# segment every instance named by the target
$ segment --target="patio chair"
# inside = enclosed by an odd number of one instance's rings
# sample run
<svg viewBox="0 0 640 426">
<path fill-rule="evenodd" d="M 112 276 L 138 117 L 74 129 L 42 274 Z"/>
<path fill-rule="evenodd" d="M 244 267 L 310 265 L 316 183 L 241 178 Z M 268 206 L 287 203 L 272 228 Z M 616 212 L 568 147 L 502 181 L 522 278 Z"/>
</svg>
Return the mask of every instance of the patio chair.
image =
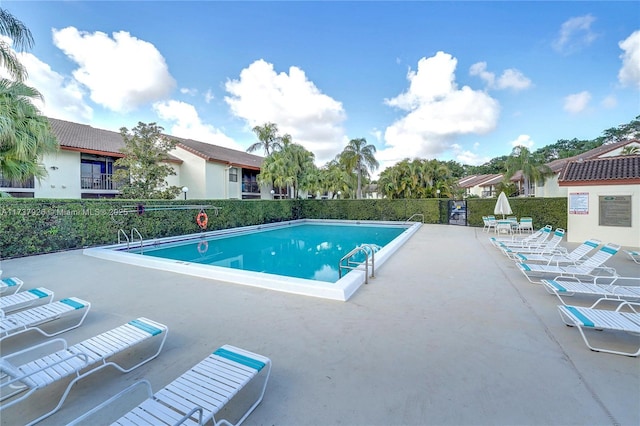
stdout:
<svg viewBox="0 0 640 426">
<path fill-rule="evenodd" d="M 554 280 L 543 279 L 541 281 L 545 288 L 549 293 L 557 296 L 562 303 L 566 305 L 564 297 L 571 297 L 577 295 L 595 296 L 599 298 L 633 301 L 640 300 L 640 277 L 622 277 L 618 276 L 611 279 L 607 277 L 607 283 L 600 284 L 598 280 L 604 277 L 596 277 L 593 282 L 585 282 L 569 277 L 560 277 Z M 634 285 L 623 285 L 632 281 Z"/>
<path fill-rule="evenodd" d="M 0 411 L 27 400 L 33 393 L 65 378 L 75 376 L 68 384 L 56 407 L 29 423 L 34 424 L 58 411 L 66 399 L 74 384 L 80 380 L 108 366 L 112 366 L 125 374 L 158 356 L 164 344 L 168 331 L 166 326 L 145 318 L 139 318 L 126 324 L 69 347 L 64 339 L 57 338 L 8 355 L 0 359 L 0 370 L 6 377 L 0 385 L 1 394 L 0 401 Z M 126 367 L 111 359 L 117 355 L 155 337 L 161 338 L 157 351 L 131 367 Z M 41 353 L 49 353 L 42 357 Z"/>
<path fill-rule="evenodd" d="M 0 293 L 3 297 L 5 294 L 12 294 L 18 291 L 23 286 L 23 281 L 15 277 L 0 279 Z"/>
<path fill-rule="evenodd" d="M 575 326 L 579 331 L 585 343 L 589 349 L 598 352 L 604 352 L 621 355 L 632 356 L 638 356 L 640 353 L 640 347 L 634 352 L 628 352 L 595 346 L 588 340 L 586 331 L 596 330 L 601 331 L 607 330 L 614 331 L 621 331 L 636 335 L 640 335 L 640 314 L 638 311 L 640 304 L 635 302 L 621 301 L 615 310 L 596 309 L 596 306 L 603 301 L 610 301 L 610 299 L 599 299 L 590 307 L 582 307 L 562 305 L 558 306 L 559 313 L 564 323 L 569 326 Z"/>
<path fill-rule="evenodd" d="M 548 238 L 550 236 L 553 229 L 550 225 L 547 225 L 535 233 L 523 238 L 489 238 L 493 245 L 501 249 L 505 247 L 528 247 L 534 245 L 539 245 L 544 243 Z"/>
<path fill-rule="evenodd" d="M 535 243 L 524 247 L 506 246 L 499 246 L 504 254 L 513 259 L 516 260 L 515 255 L 520 253 L 525 254 L 550 254 L 554 252 L 564 237 L 565 233 L 565 229 L 557 228 L 554 232 L 553 238 L 539 245 Z"/>
<path fill-rule="evenodd" d="M 640 252 L 631 250 L 624 250 L 624 251 L 630 258 L 630 259 L 634 261 L 635 263 L 640 264 Z"/>
<path fill-rule="evenodd" d="M 495 217 L 496 216 L 490 215 L 488 216 L 486 216 L 486 223 L 484 228 L 483 229 L 484 231 L 486 227 L 486 232 L 488 232 L 492 229 L 496 230 L 497 225 L 497 221 Z"/>
<path fill-rule="evenodd" d="M 515 253 L 512 259 L 521 263 L 542 263 L 550 265 L 572 264 L 576 264 L 587 259 L 586 255 L 601 244 L 601 241 L 597 239 L 591 239 L 584 242 L 569 253 L 565 247 L 557 247 L 552 253 L 542 254 L 533 254 Z"/>
<path fill-rule="evenodd" d="M 5 316 L 7 313 L 27 308 L 49 303 L 53 300 L 54 294 L 52 291 L 42 287 L 38 288 L 32 289 L 6 296 L 0 298 L 0 318 Z"/>
<path fill-rule="evenodd" d="M 527 232 L 532 233 L 534 232 L 533 223 L 533 219 L 530 217 L 521 217 L 520 221 L 517 228 L 519 233 Z"/>
<path fill-rule="evenodd" d="M 90 309 L 91 305 L 89 302 L 73 297 L 71 297 L 47 304 L 9 314 L 0 319 L 0 341 L 4 340 L 5 338 L 29 331 L 36 331 L 47 337 L 51 337 L 80 326 L 83 322 Z M 42 326 L 49 325 L 51 322 L 72 316 L 73 315 L 80 315 L 79 321 L 53 333 L 45 331 Z"/>
<path fill-rule="evenodd" d="M 525 263 L 517 263 L 516 265 L 529 281 L 533 283 L 541 283 L 541 279 L 551 276 L 560 277 L 566 277 L 567 276 L 580 278 L 592 282 L 595 277 L 604 274 L 611 276 L 617 276 L 615 269 L 603 266 L 605 262 L 619 251 L 620 246 L 612 243 L 608 243 L 583 262 L 573 265 L 562 266 L 556 265 L 531 264 Z M 533 280 L 536 278 L 540 279 L 537 281 Z"/>
<path fill-rule="evenodd" d="M 74 425 L 84 421 L 133 391 L 136 387 L 145 386 L 148 398 L 113 424 L 142 425 L 171 425 L 184 423 L 203 425 L 212 420 L 214 425 L 232 425 L 227 419 L 216 420 L 215 415 L 232 400 L 235 395 L 262 372 L 260 381 L 261 392 L 248 409 L 239 410 L 244 415 L 234 424 L 239 425 L 245 420 L 263 399 L 272 364 L 269 358 L 228 345 L 224 345 L 157 393 L 152 394 L 150 383 L 145 380 L 135 383 L 69 424 Z"/>
</svg>

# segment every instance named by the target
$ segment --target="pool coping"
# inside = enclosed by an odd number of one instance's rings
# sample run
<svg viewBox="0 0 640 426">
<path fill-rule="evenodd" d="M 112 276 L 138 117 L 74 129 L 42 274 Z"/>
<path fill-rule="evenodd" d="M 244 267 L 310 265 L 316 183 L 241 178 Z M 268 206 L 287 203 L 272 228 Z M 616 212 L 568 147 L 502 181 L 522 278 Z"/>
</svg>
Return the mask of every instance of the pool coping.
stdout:
<svg viewBox="0 0 640 426">
<path fill-rule="evenodd" d="M 127 243 L 122 243 L 84 249 L 82 254 L 94 257 L 117 262 L 215 280 L 295 294 L 340 301 L 347 301 L 365 281 L 365 268 L 363 264 L 333 283 L 277 275 L 181 261 L 164 259 L 127 252 L 119 251 L 127 247 Z M 374 267 L 378 268 L 421 227 L 422 223 L 416 222 L 324 220 L 326 219 L 301 219 L 299 220 L 279 222 L 185 235 L 180 238 L 168 237 L 142 241 L 142 248 L 170 242 L 203 239 L 213 236 L 230 235 L 287 226 L 309 223 L 387 226 L 411 226 L 374 254 Z"/>
</svg>

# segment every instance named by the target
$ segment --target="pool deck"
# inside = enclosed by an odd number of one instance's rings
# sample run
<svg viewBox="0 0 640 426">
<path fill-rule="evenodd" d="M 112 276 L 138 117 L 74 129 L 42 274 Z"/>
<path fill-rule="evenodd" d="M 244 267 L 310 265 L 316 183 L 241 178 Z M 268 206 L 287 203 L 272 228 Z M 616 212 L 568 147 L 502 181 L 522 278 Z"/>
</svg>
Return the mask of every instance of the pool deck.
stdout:
<svg viewBox="0 0 640 426">
<path fill-rule="evenodd" d="M 155 392 L 225 343 L 269 356 L 274 364 L 265 398 L 244 425 L 569 425 L 640 425 L 640 359 L 589 351 L 576 329 L 564 326 L 557 312 L 559 301 L 540 286 L 529 283 L 513 264 L 488 242 L 488 234 L 477 228 L 426 224 L 401 248 L 346 303 L 272 291 L 117 263 L 82 255 L 81 250 L 2 261 L 3 277 L 17 276 L 25 282 L 24 289 L 42 286 L 55 290 L 57 299 L 74 295 L 93 303 L 84 325 L 61 335 L 72 344 L 141 316 L 166 324 L 170 331 L 161 356 L 127 375 L 108 369 L 80 382 L 61 410 L 41 425 L 65 424 L 111 394 L 144 377 L 150 381 Z M 3 425 L 18 425 L 61 395 L 62 388 L 54 385 L 33 396 L 22 408 L 5 410 L 0 417 Z M 620 252 L 607 263 L 624 276 L 640 276 L 640 267 Z M 597 338 L 637 345 L 638 338 L 606 332 Z M 575 304 L 587 305 L 595 299 L 575 298 Z"/>
</svg>

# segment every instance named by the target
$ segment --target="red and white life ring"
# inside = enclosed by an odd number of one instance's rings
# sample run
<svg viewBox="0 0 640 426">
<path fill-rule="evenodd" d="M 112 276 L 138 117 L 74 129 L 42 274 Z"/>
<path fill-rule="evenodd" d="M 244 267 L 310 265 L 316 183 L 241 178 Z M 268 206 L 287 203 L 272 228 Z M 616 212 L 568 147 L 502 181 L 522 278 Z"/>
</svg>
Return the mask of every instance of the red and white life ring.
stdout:
<svg viewBox="0 0 640 426">
<path fill-rule="evenodd" d="M 208 217 L 206 213 L 204 211 L 200 211 L 196 217 L 196 221 L 199 227 L 203 230 L 207 228 L 208 221 Z"/>
</svg>

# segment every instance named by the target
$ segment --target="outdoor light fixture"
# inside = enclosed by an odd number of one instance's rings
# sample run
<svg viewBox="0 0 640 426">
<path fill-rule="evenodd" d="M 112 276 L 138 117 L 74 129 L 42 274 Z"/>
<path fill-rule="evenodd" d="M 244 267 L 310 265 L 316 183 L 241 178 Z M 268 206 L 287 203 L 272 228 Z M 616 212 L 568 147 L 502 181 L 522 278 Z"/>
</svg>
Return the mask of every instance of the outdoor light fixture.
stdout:
<svg viewBox="0 0 640 426">
<path fill-rule="evenodd" d="M 275 192 L 272 188 L 272 190 L 270 190 L 270 193 L 272 197 L 273 200 Z"/>
<path fill-rule="evenodd" d="M 189 188 L 185 186 L 182 189 L 183 194 L 184 192 L 184 200 L 188 199 L 187 198 L 187 193 L 189 189 Z"/>
<path fill-rule="evenodd" d="M 436 190 L 437 196 L 438 199 L 439 197 L 441 192 L 440 189 L 438 189 Z"/>
<path fill-rule="evenodd" d="M 338 191 L 337 193 L 338 199 L 340 199 L 341 193 L 341 191 Z"/>
</svg>

